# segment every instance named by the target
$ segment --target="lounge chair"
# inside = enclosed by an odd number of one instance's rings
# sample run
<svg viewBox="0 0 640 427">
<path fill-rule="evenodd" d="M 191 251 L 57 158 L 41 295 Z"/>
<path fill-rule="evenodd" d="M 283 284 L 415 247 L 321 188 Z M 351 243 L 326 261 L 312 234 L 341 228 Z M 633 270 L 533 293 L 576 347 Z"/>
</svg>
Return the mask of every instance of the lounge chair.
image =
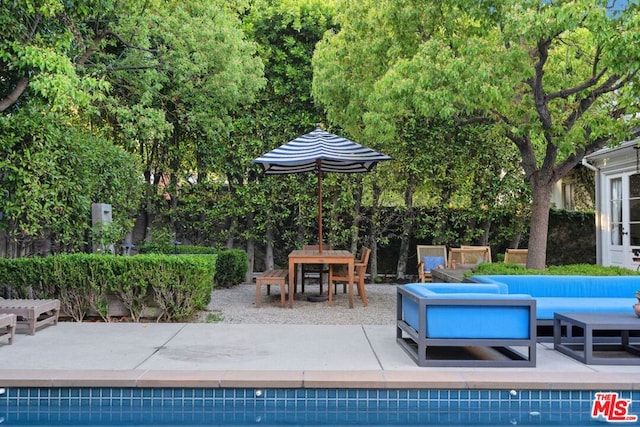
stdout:
<svg viewBox="0 0 640 427">
<path fill-rule="evenodd" d="M 432 282 L 431 270 L 436 269 L 442 269 L 447 267 L 447 250 L 446 246 L 434 245 L 417 245 L 417 250 L 418 272 L 420 282 Z"/>
<path fill-rule="evenodd" d="M 463 249 L 463 253 L 473 253 L 477 254 L 476 250 L 477 251 L 481 252 L 483 257 L 481 262 L 485 262 L 489 263 L 492 262 L 492 255 L 490 246 L 479 246 L 461 245 L 461 249 Z"/>
<path fill-rule="evenodd" d="M 8 339 L 8 344 L 12 344 L 15 330 L 16 322 L 16 316 L 13 314 L 0 314 L 0 340 Z"/>
<path fill-rule="evenodd" d="M 60 308 L 60 301 L 56 299 L 0 299 L 0 314 L 14 314 L 17 318 L 16 326 L 27 330 L 28 334 L 34 335 L 37 329 L 44 325 L 51 324 L 56 325 L 58 321 Z"/>
<path fill-rule="evenodd" d="M 449 263 L 448 268 L 452 269 L 471 268 L 483 262 L 490 263 L 491 262 L 491 252 L 489 246 L 462 246 L 459 248 L 453 248 L 449 250 Z"/>
<path fill-rule="evenodd" d="M 507 263 L 516 264 L 526 266 L 528 254 L 528 249 L 514 249 L 508 248 L 505 252 L 504 262 Z"/>
</svg>

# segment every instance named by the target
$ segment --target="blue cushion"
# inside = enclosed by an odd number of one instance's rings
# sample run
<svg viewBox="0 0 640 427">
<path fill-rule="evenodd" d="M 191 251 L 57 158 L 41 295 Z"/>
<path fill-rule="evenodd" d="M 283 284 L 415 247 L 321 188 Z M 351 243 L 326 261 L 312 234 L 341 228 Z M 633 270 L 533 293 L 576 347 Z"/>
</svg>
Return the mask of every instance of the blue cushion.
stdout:
<svg viewBox="0 0 640 427">
<path fill-rule="evenodd" d="M 628 313 L 632 316 L 635 316 L 633 306 L 637 302 L 636 298 L 587 298 L 565 297 L 539 297 L 535 299 L 537 303 L 536 312 L 536 319 L 542 319 L 549 320 L 553 319 L 555 312 L 563 313 L 574 313 L 585 312 L 589 313 L 600 312 L 623 313 Z"/>
<path fill-rule="evenodd" d="M 478 283 L 469 283 L 465 282 L 461 283 L 441 283 L 436 282 L 432 283 L 418 283 L 402 285 L 404 289 L 420 296 L 423 296 L 435 293 L 479 293 L 502 294 L 508 294 L 508 287 L 501 283 L 482 284 Z"/>
<path fill-rule="evenodd" d="M 427 329 L 427 337 L 453 339 L 459 338 L 476 339 L 528 339 L 530 330 L 529 325 L 530 314 L 527 306 L 455 306 L 428 306 L 426 323 Z"/>
<path fill-rule="evenodd" d="M 640 289 L 640 276 L 565 276 L 543 275 L 489 275 L 485 276 L 473 276 L 472 280 L 482 283 L 502 283 L 507 285 L 509 293 L 525 293 L 537 297 L 575 297 L 598 298 L 626 298 L 635 296 L 635 291 Z"/>
<path fill-rule="evenodd" d="M 436 269 L 440 266 L 445 266 L 445 260 L 443 256 L 424 256 L 423 258 L 424 270 L 426 272 Z"/>
</svg>

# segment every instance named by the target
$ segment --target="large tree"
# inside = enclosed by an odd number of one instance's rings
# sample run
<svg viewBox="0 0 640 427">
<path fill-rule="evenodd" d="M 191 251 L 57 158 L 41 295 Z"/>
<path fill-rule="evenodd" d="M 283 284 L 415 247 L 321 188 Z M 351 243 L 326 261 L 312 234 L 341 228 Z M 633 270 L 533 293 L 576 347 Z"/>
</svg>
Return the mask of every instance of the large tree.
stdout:
<svg viewBox="0 0 640 427">
<path fill-rule="evenodd" d="M 107 119 L 116 141 L 142 157 L 147 181 L 151 190 L 147 197 L 150 202 L 160 190 L 170 201 L 170 228 L 174 232 L 179 209 L 180 187 L 187 184 L 187 180 L 205 180 L 212 174 L 223 175 L 231 157 L 228 148 L 233 116 L 240 107 L 251 102 L 258 91 L 264 84 L 262 63 L 256 54 L 256 45 L 245 37 L 238 14 L 244 9 L 236 3 L 240 10 L 232 10 L 224 0 L 214 1 L 207 0 L 171 1 L 147 0 L 139 4 L 139 8 L 128 16 L 120 16 L 117 22 L 105 23 L 109 31 L 116 32 L 120 36 L 111 43 L 109 48 L 95 54 L 95 70 L 104 73 L 114 88 L 112 104 L 104 103 Z M 148 203 L 139 220 L 140 230 L 147 230 L 153 224 L 153 203 Z M 162 184 L 162 189 L 152 188 Z"/>
<path fill-rule="evenodd" d="M 2 234 L 9 240 L 4 255 L 26 255 L 35 252 L 42 253 L 83 250 L 89 237 L 91 202 L 112 203 L 114 210 L 114 230 L 131 226 L 131 213 L 137 206 L 140 194 L 138 165 L 133 156 L 117 148 L 92 121 L 95 111 L 94 105 L 102 99 L 109 85 L 98 76 L 84 71 L 89 55 L 83 54 L 96 46 L 82 37 L 88 22 L 97 22 L 113 13 L 114 1 L 78 1 L 71 5 L 58 0 L 3 2 L 0 14 L 2 25 L 0 41 L 0 171 Z M 120 2 L 119 9 L 125 15 L 129 2 Z"/>
<path fill-rule="evenodd" d="M 553 185 L 579 163 L 584 156 L 610 144 L 614 144 L 631 137 L 636 126 L 639 103 L 637 74 L 640 63 L 640 16 L 637 4 L 608 7 L 610 2 L 602 0 L 541 1 L 537 0 L 475 2 L 466 0 L 439 2 L 416 0 L 378 1 L 373 16 L 359 13 L 357 8 L 344 4 L 342 10 L 350 23 L 343 48 L 350 52 L 369 51 L 368 61 L 384 68 L 384 73 L 376 79 L 373 91 L 354 107 L 370 128 L 381 134 L 396 135 L 403 116 L 417 113 L 427 118 L 454 119 L 458 125 L 482 123 L 490 126 L 518 149 L 524 175 L 531 188 L 532 196 L 528 266 L 532 268 L 545 268 L 550 199 Z M 332 79 L 353 79 L 353 67 Z M 365 19 L 377 22 L 378 31 L 359 24 Z"/>
<path fill-rule="evenodd" d="M 104 136 L 139 157 L 148 183 L 147 203 L 142 210 L 143 230 L 152 224 L 146 213 L 153 212 L 160 182 L 165 187 L 159 192 L 169 195 L 171 203 L 170 218 L 175 219 L 180 182 L 198 175 L 205 176 L 224 163 L 224 141 L 228 141 L 233 110 L 251 101 L 257 90 L 264 84 L 261 61 L 256 55 L 256 45 L 245 38 L 238 15 L 247 8 L 246 2 L 215 0 L 165 1 L 155 0 L 84 0 L 69 2 L 58 0 L 18 0 L 7 3 L 0 12 L 3 36 L 0 40 L 0 110 L 13 115 L 33 97 L 41 99 L 44 111 L 58 111 L 70 117 L 76 123 Z"/>
<path fill-rule="evenodd" d="M 72 109 L 86 106 L 92 94 L 106 87 L 97 76 L 78 71 L 86 64 L 91 52 L 100 47 L 101 39 L 93 43 L 82 35 L 92 23 L 100 22 L 113 14 L 116 2 L 112 0 L 80 0 L 71 5 L 59 0 L 17 0 L 3 3 L 0 12 L 1 31 L 0 44 L 0 113 L 7 113 L 19 108 L 19 103 L 23 96 L 31 97 L 36 96 L 43 98 L 53 109 Z M 131 2 L 118 2 L 118 9 L 125 15 Z"/>
<path fill-rule="evenodd" d="M 302 134 L 312 131 L 315 125 L 324 119 L 322 109 L 314 103 L 311 93 L 312 69 L 311 60 L 315 46 L 327 29 L 332 27 L 333 8 L 321 0 L 255 0 L 242 22 L 248 36 L 258 44 L 260 56 L 264 64 L 266 83 L 255 102 L 236 115 L 233 127 L 232 138 L 225 142 L 225 156 L 219 159 L 231 189 L 243 198 L 244 209 L 240 210 L 238 217 L 247 220 L 242 226 L 246 232 L 248 256 L 253 260 L 253 239 L 262 239 L 266 249 L 265 266 L 270 269 L 274 263 L 274 239 L 280 230 L 286 237 L 286 246 L 282 250 L 310 239 L 309 230 L 317 231 L 317 211 L 312 199 L 315 195 L 315 176 L 308 174 L 294 176 L 264 177 L 257 166 L 251 164 L 252 159 Z M 282 230 L 287 218 L 297 225 L 294 230 Z"/>
<path fill-rule="evenodd" d="M 513 159 L 514 149 L 494 144 L 478 144 L 478 138 L 496 140 L 496 133 L 481 132 L 487 127 L 478 125 L 462 130 L 456 128 L 452 118 L 427 117 L 416 109 L 401 108 L 400 114 L 381 115 L 374 104 L 377 88 L 393 60 L 416 51 L 421 39 L 415 36 L 415 28 L 420 26 L 421 15 L 402 14 L 406 8 L 394 12 L 395 3 L 382 3 L 375 1 L 362 1 L 355 5 L 347 4 L 340 8 L 337 17 L 341 30 L 337 33 L 328 33 L 314 55 L 314 94 L 325 106 L 329 118 L 354 134 L 392 156 L 395 160 L 375 173 L 377 191 L 401 194 L 405 209 L 397 211 L 400 215 L 393 222 L 400 225 L 401 244 L 396 272 L 399 279 L 405 277 L 409 256 L 415 254 L 411 239 L 415 235 L 430 242 L 453 244 L 478 244 L 486 240 L 491 219 L 498 216 L 497 211 L 513 201 L 513 193 L 506 189 L 513 180 L 505 179 L 513 176 L 515 167 L 503 167 L 505 159 Z M 445 212 L 458 212 L 463 226 L 452 228 L 447 223 Z M 436 216 L 415 216 L 418 208 L 431 208 Z M 406 27 L 396 29 L 392 28 L 384 21 L 390 21 L 392 16 Z M 379 229 L 375 241 L 382 240 L 390 231 Z M 476 221 L 468 221 L 468 212 L 476 212 Z M 393 132 L 389 132 L 389 123 L 393 124 Z M 500 203 L 494 202 L 498 194 Z M 497 169 L 499 173 L 491 175 Z"/>
</svg>

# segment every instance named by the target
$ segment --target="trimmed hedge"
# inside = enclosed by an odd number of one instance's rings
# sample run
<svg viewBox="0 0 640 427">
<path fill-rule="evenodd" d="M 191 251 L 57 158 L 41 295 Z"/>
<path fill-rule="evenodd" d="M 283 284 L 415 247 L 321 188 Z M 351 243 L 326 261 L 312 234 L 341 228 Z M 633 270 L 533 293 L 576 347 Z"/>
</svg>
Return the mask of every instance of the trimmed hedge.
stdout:
<svg viewBox="0 0 640 427">
<path fill-rule="evenodd" d="M 516 264 L 494 263 L 483 263 L 474 268 L 471 272 L 466 272 L 464 277 L 469 277 L 473 275 L 573 275 L 606 276 L 617 276 L 640 275 L 640 272 L 620 267 L 607 267 L 590 264 L 577 264 L 557 266 L 550 266 L 543 270 L 529 269 Z"/>
<path fill-rule="evenodd" d="M 215 280 L 217 286 L 228 287 L 244 282 L 248 269 L 248 257 L 246 252 L 242 250 L 231 249 L 219 253 L 216 260 L 216 273 Z"/>
<path fill-rule="evenodd" d="M 92 310 L 108 321 L 108 294 L 112 293 L 120 297 L 134 321 L 139 321 L 146 310 L 152 306 L 157 308 L 156 321 L 182 321 L 190 318 L 209 303 L 214 284 L 215 268 L 215 256 L 207 255 L 174 256 L 166 255 L 148 255 L 126 256 L 72 254 L 68 255 L 54 255 L 40 258 L 30 257 L 11 259 L 0 258 L 0 285 L 10 290 L 14 298 L 58 298 L 61 302 L 61 310 L 77 321 L 82 321 Z"/>
<path fill-rule="evenodd" d="M 206 246 L 190 245 L 157 244 L 157 243 L 152 242 L 141 244 L 137 252 L 140 254 L 212 254 L 216 254 L 220 251 L 214 248 Z"/>
</svg>

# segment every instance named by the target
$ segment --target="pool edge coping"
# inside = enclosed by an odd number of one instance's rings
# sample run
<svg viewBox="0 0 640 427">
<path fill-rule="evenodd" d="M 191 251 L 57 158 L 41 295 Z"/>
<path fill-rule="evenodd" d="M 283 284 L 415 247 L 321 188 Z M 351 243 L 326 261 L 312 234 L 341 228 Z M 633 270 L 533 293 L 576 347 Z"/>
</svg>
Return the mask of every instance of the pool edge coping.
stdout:
<svg viewBox="0 0 640 427">
<path fill-rule="evenodd" d="M 319 371 L 210 370 L 145 370 L 141 369 L 123 370 L 0 370 L 0 387 L 122 387 L 145 388 L 165 387 L 176 388 L 301 388 L 313 389 L 322 388 L 353 389 L 369 388 L 384 389 L 496 389 L 543 390 L 640 390 L 640 375 L 635 378 L 624 372 L 609 373 L 597 372 L 588 373 L 582 372 L 527 372 L 521 369 L 474 371 L 444 371 L 433 369 L 421 371 L 347 371 Z"/>
</svg>

